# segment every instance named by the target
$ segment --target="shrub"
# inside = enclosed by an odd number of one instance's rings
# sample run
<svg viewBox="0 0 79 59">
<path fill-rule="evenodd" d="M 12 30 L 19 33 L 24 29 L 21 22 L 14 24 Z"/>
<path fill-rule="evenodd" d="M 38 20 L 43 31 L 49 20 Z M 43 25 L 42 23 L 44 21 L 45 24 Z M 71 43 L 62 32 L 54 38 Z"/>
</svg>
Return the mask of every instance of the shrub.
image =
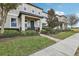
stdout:
<svg viewBox="0 0 79 59">
<path fill-rule="evenodd" d="M 49 31 L 50 31 L 51 28 L 47 27 L 46 27 L 42 29 L 45 29 L 43 30 Z"/>
<path fill-rule="evenodd" d="M 45 27 L 47 28 L 42 28 L 44 29 L 40 32 L 43 34 L 56 34 L 62 31 L 58 29 L 52 29 L 54 28 Z"/>
<path fill-rule="evenodd" d="M 21 34 L 19 35 L 24 36 L 32 36 L 39 35 L 39 33 L 33 30 L 28 30 L 21 32 Z"/>
<path fill-rule="evenodd" d="M 6 31 L 2 34 L 0 34 L 0 38 L 12 37 L 19 36 L 34 36 L 39 35 L 39 33 L 33 30 L 27 30 L 22 32 L 15 30 L 4 30 Z"/>
<path fill-rule="evenodd" d="M 43 34 L 48 34 L 48 32 L 44 29 L 42 29 L 41 32 Z"/>
<path fill-rule="evenodd" d="M 5 37 L 12 37 L 17 36 L 21 33 L 19 31 L 15 30 L 5 30 L 5 31 L 2 35 Z"/>
<path fill-rule="evenodd" d="M 66 31 L 71 31 L 71 28 L 67 28 Z"/>
<path fill-rule="evenodd" d="M 60 30 L 54 29 L 51 28 L 49 32 L 51 34 L 56 34 L 60 32 Z"/>
</svg>

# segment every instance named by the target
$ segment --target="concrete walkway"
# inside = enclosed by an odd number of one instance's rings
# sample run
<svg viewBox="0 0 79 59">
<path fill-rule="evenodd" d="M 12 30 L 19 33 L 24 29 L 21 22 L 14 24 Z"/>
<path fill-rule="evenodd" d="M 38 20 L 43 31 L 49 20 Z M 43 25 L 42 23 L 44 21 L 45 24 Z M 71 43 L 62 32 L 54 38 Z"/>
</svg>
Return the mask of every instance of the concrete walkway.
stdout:
<svg viewBox="0 0 79 59">
<path fill-rule="evenodd" d="M 73 56 L 74 55 L 76 51 L 79 46 L 79 33 L 78 33 L 74 35 L 59 42 L 44 49 L 42 49 L 42 50 L 35 53 L 29 56 Z"/>
<path fill-rule="evenodd" d="M 59 42 L 60 40 L 61 39 L 54 38 L 50 36 L 42 34 L 39 35 L 45 37 L 46 37 L 50 39 L 56 41 L 54 42 Z"/>
</svg>

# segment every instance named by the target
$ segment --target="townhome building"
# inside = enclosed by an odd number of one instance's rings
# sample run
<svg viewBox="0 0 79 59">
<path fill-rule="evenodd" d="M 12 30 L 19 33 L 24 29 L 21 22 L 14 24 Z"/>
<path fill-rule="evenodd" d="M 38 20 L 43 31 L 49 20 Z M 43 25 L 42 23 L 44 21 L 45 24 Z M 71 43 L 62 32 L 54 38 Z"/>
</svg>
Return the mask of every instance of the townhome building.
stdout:
<svg viewBox="0 0 79 59">
<path fill-rule="evenodd" d="M 5 24 L 5 28 L 16 29 L 20 29 L 18 30 L 24 31 L 28 29 L 36 30 L 37 29 L 42 30 L 42 25 L 44 22 L 42 21 L 46 20 L 47 16 L 46 12 L 45 14 L 43 10 L 43 9 L 30 3 L 24 3 L 20 5 L 19 5 L 16 10 L 11 10 L 8 14 L 7 19 Z"/>
<path fill-rule="evenodd" d="M 23 31 L 28 30 L 26 29 L 36 30 L 40 30 L 41 31 L 43 27 L 48 25 L 46 21 L 47 21 L 48 15 L 43 9 L 44 8 L 41 8 L 31 3 L 23 3 L 17 7 L 16 10 L 12 10 L 8 12 L 10 13 L 8 13 L 6 22 L 4 28 L 11 29 L 17 29 Z M 63 15 L 60 15 L 56 14 L 56 16 L 61 23 L 62 21 L 63 27 L 64 30 L 67 26 L 67 23 L 66 20 L 68 18 Z M 1 25 L 0 24 L 0 26 L 1 26 Z"/>
</svg>

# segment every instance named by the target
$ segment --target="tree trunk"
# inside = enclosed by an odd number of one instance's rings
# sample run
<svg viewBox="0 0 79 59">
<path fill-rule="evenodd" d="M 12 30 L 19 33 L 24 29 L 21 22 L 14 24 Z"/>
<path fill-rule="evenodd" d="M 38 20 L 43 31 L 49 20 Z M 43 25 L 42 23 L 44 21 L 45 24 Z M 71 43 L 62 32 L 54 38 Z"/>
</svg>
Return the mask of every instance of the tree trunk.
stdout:
<svg viewBox="0 0 79 59">
<path fill-rule="evenodd" d="M 2 23 L 1 28 L 1 34 L 5 33 L 4 32 L 4 23 Z"/>
<path fill-rule="evenodd" d="M 8 12 L 4 11 L 5 13 L 6 14 L 3 13 L 1 18 L 2 20 L 1 30 L 1 34 L 5 33 L 4 32 L 4 26 L 6 21 L 7 15 Z"/>
</svg>

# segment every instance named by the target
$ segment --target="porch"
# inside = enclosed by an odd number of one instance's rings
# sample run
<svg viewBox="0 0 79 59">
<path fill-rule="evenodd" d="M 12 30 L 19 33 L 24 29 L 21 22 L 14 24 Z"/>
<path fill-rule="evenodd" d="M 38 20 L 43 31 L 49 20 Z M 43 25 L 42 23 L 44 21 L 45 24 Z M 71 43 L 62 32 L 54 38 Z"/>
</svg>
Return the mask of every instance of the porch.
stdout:
<svg viewBox="0 0 79 59">
<path fill-rule="evenodd" d="M 42 24 L 41 20 L 42 18 L 32 15 L 21 14 L 21 16 L 19 20 L 20 20 L 19 23 L 20 26 L 18 27 L 22 30 L 20 31 L 24 31 L 28 29 L 35 30 L 39 30 L 39 32 L 42 28 Z"/>
</svg>

